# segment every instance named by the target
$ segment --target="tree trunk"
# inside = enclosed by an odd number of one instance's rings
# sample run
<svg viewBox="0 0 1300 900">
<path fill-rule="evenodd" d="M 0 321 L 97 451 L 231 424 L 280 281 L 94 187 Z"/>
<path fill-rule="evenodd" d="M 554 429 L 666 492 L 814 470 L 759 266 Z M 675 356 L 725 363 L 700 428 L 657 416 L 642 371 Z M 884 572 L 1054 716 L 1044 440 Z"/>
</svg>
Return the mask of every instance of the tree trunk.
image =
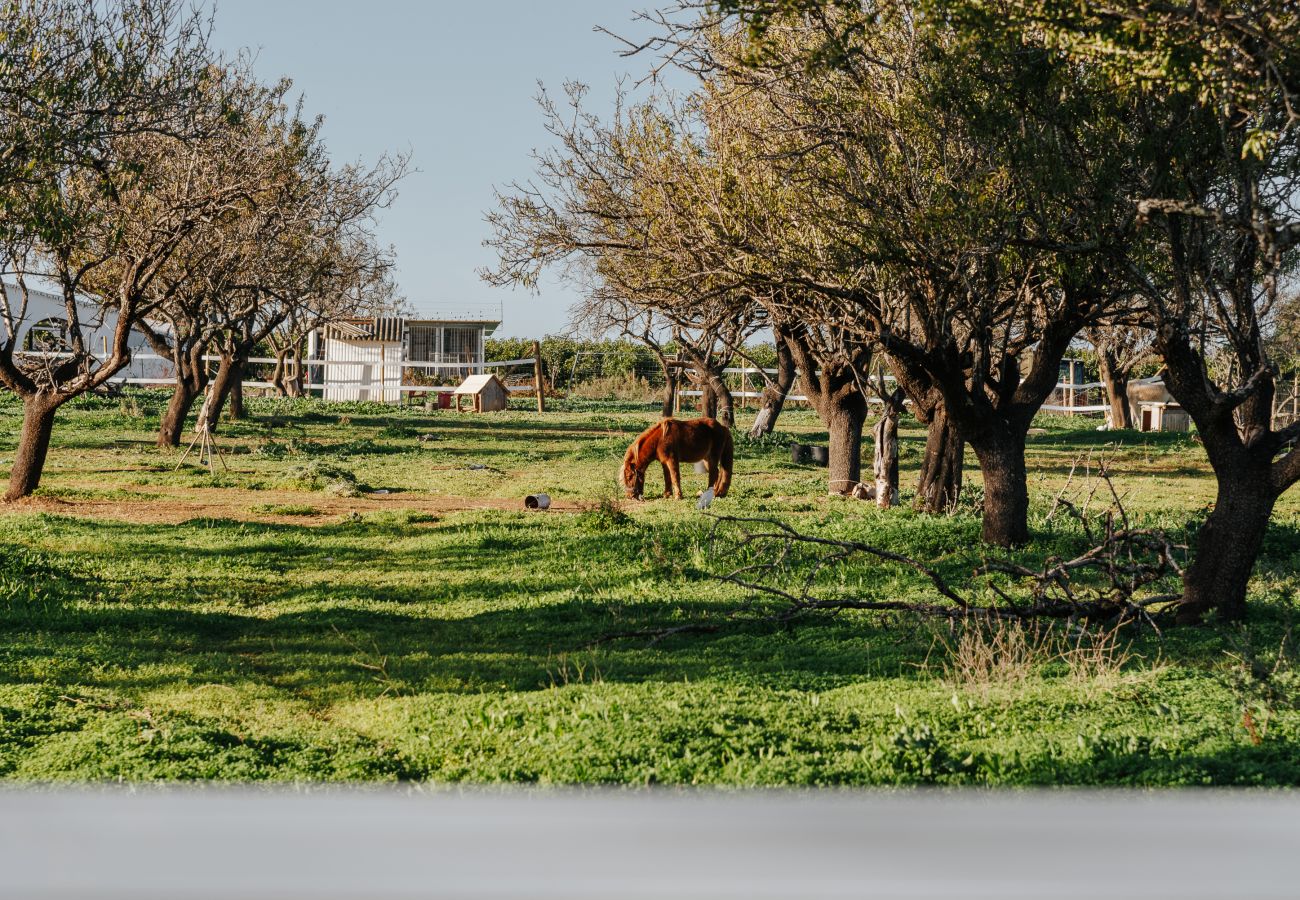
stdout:
<svg viewBox="0 0 1300 900">
<path fill-rule="evenodd" d="M 1184 572 L 1184 595 L 1177 612 L 1177 623 L 1196 624 L 1207 612 L 1216 611 L 1224 621 L 1236 621 L 1245 617 L 1247 588 L 1276 500 L 1268 465 L 1238 466 L 1231 472 L 1218 472 L 1218 489 L 1215 507 L 1196 537 L 1194 559 Z"/>
<path fill-rule="evenodd" d="M 860 394 L 855 392 L 841 397 L 839 402 L 826 418 L 829 434 L 829 476 L 828 489 L 831 494 L 848 494 L 861 482 L 861 450 L 862 432 L 866 417 L 866 404 Z"/>
<path fill-rule="evenodd" d="M 28 496 L 38 487 L 48 452 L 56 412 L 60 404 L 47 396 L 39 394 L 24 399 L 24 414 L 21 433 L 10 475 L 9 484 L 4 500 L 14 500 Z"/>
<path fill-rule="evenodd" d="M 289 351 L 285 350 L 276 353 L 276 360 L 270 381 L 278 397 L 290 397 L 290 391 L 287 383 L 288 355 Z"/>
<path fill-rule="evenodd" d="M 942 514 L 949 510 L 957 503 L 962 486 L 965 443 L 954 423 L 948 418 L 945 409 L 941 403 L 934 407 L 928 423 L 925 451 L 917 487 L 916 509 L 931 514 Z"/>
<path fill-rule="evenodd" d="M 702 377 L 698 383 L 701 394 L 699 398 L 697 409 L 700 415 L 711 418 L 717 418 L 718 399 L 709 382 Z"/>
<path fill-rule="evenodd" d="M 233 384 L 240 378 L 239 365 L 235 358 L 222 354 L 218 369 L 207 388 L 214 398 L 208 405 L 208 427 L 211 432 L 217 430 L 222 410 L 232 393 Z"/>
<path fill-rule="evenodd" d="M 243 377 L 246 366 L 242 363 L 237 363 L 235 370 L 229 386 L 228 407 L 227 415 L 231 421 L 240 421 L 246 419 L 247 415 L 244 404 L 243 387 Z"/>
<path fill-rule="evenodd" d="M 300 345 L 291 350 L 289 358 L 289 373 L 286 378 L 285 385 L 288 396 L 295 398 L 300 398 L 306 395 L 305 382 L 305 374 L 306 368 L 303 363 Z"/>
<path fill-rule="evenodd" d="M 898 493 L 899 478 L 897 429 L 898 415 L 897 409 L 887 404 L 885 411 L 873 429 L 874 442 L 873 457 L 873 465 L 876 501 L 879 508 L 886 509 L 893 506 Z"/>
<path fill-rule="evenodd" d="M 191 409 L 200 391 L 188 378 L 178 378 L 171 399 L 162 417 L 156 443 L 159 448 L 176 447 L 180 444 L 184 429 L 184 425 Z"/>
<path fill-rule="evenodd" d="M 1120 369 L 1114 355 L 1106 351 L 1098 351 L 1099 374 L 1107 392 L 1111 425 L 1111 429 L 1133 429 L 1133 421 L 1127 395 L 1128 373 Z"/>
<path fill-rule="evenodd" d="M 675 368 L 665 366 L 665 387 L 661 410 L 662 418 L 672 418 L 675 410 L 679 376 Z"/>
<path fill-rule="evenodd" d="M 709 381 L 712 395 L 714 399 L 715 412 L 710 416 L 717 420 L 720 424 L 729 429 L 734 426 L 734 403 L 732 395 L 724 380 L 721 372 L 710 374 Z"/>
<path fill-rule="evenodd" d="M 982 538 L 986 543 L 1008 548 L 1022 545 L 1028 541 L 1028 497 L 1024 442 L 1005 430 L 991 428 L 977 443 L 971 442 L 979 461 L 984 483 Z"/>
<path fill-rule="evenodd" d="M 777 374 L 775 380 L 766 380 L 759 409 L 749 433 L 753 439 L 772 433 L 796 377 L 796 368 L 791 352 L 782 340 L 778 339 L 776 344 L 777 360 Z"/>
</svg>

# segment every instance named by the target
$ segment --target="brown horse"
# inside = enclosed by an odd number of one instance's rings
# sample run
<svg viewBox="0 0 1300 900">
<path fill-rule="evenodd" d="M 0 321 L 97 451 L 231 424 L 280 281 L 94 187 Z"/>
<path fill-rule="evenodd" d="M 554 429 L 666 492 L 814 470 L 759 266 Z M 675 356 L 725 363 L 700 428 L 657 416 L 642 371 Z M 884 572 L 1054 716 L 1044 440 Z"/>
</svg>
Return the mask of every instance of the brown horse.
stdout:
<svg viewBox="0 0 1300 900">
<path fill-rule="evenodd" d="M 710 418 L 682 421 L 669 418 L 650 426 L 630 446 L 624 458 L 620 481 L 629 499 L 641 499 L 647 469 L 656 458 L 662 464 L 665 481 L 665 496 L 682 499 L 679 463 L 707 461 L 710 486 L 718 498 L 725 497 L 730 484 L 733 465 L 733 440 L 729 429 Z"/>
</svg>

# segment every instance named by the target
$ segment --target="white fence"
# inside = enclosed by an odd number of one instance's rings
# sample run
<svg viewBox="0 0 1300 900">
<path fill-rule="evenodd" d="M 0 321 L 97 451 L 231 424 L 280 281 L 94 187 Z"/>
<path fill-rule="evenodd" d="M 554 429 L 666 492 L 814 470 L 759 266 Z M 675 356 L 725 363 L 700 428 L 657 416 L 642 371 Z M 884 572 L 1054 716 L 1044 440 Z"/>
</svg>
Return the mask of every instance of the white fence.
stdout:
<svg viewBox="0 0 1300 900">
<path fill-rule="evenodd" d="M 490 369 L 502 369 L 535 364 L 535 358 L 467 363 L 396 361 L 392 364 L 402 370 L 414 369 L 459 370 L 471 375 Z M 325 374 L 329 369 L 355 367 L 359 364 L 350 360 L 304 360 L 299 363 L 307 373 L 305 387 L 310 390 L 325 388 L 326 380 Z M 121 374 L 109 379 L 109 384 L 149 386 L 170 386 L 175 384 L 175 376 L 169 371 L 164 374 L 149 376 L 136 376 Z M 452 393 L 456 386 L 438 385 L 412 385 L 401 383 L 387 389 L 401 393 Z M 130 369 L 138 363 L 162 363 L 159 369 L 171 366 L 173 362 L 170 358 L 154 354 L 133 354 Z M 69 357 L 69 353 L 40 353 L 22 352 L 14 355 L 35 358 L 55 359 Z M 272 382 L 260 380 L 244 380 L 240 383 L 246 388 L 275 388 Z M 245 362 L 254 365 L 272 365 L 277 363 L 276 358 L 252 357 Z M 526 385 L 506 385 L 511 392 L 532 392 L 536 387 L 531 383 Z M 201 357 L 206 362 L 217 366 L 221 358 L 215 355 Z M 95 359 L 105 358 L 96 354 Z"/>
<path fill-rule="evenodd" d="M 1110 412 L 1109 404 L 1076 403 L 1076 398 L 1091 391 L 1104 390 L 1105 385 L 1099 382 L 1081 383 L 1057 383 L 1053 396 L 1069 399 L 1066 403 L 1045 403 L 1039 411 L 1072 415 Z M 459 370 L 473 375 L 487 370 L 536 365 L 535 357 L 509 360 L 484 362 L 422 362 L 399 359 L 391 364 L 398 369 Z M 360 364 L 354 360 L 304 360 L 299 363 L 307 372 L 305 387 L 309 390 L 326 389 L 330 383 L 327 373 L 331 369 L 357 368 Z M 763 374 L 776 375 L 777 369 L 750 367 L 732 367 L 723 370 L 724 374 L 741 376 L 744 388 L 730 393 L 733 398 L 742 400 L 761 399 L 762 392 L 748 389 L 752 377 Z M 390 385 L 384 384 L 383 363 L 379 363 L 380 370 L 378 391 L 385 396 L 390 391 L 399 394 L 452 393 L 455 386 L 396 383 Z M 110 379 L 108 383 L 147 386 L 168 386 L 175 383 L 174 376 L 169 373 L 155 376 L 118 375 Z M 132 369 L 139 363 L 160 363 L 171 366 L 172 359 L 155 354 L 134 354 L 131 363 Z M 510 392 L 532 392 L 537 390 L 530 373 L 530 384 L 506 384 Z M 245 380 L 240 383 L 246 388 L 267 389 L 276 387 L 271 381 Z M 70 355 L 65 353 L 20 353 L 15 355 L 39 358 L 61 358 Z M 252 357 L 245 362 L 255 365 L 274 365 L 278 360 L 267 357 Z M 703 392 L 698 390 L 683 390 L 676 392 L 678 397 L 692 398 L 701 396 Z M 788 394 L 786 401 L 808 402 L 810 398 L 801 394 Z M 203 356 L 205 362 L 219 364 L 220 356 Z M 1144 379 L 1139 383 L 1160 385 L 1160 379 Z M 880 397 L 868 397 L 868 403 L 881 404 Z M 883 375 L 885 382 L 896 381 L 893 375 Z M 352 379 L 344 379 L 339 383 L 352 385 Z"/>
<path fill-rule="evenodd" d="M 1041 412 L 1059 412 L 1072 415 L 1077 414 L 1105 413 L 1110 410 L 1109 404 L 1078 404 L 1071 402 L 1064 404 L 1054 404 L 1049 402 L 1040 407 Z M 1092 390 L 1105 388 L 1104 383 L 1074 383 L 1063 382 L 1056 385 L 1055 391 L 1072 401 L 1080 394 Z M 743 382 L 748 387 L 750 376 L 762 373 L 773 375 L 777 374 L 777 369 L 760 369 L 756 367 L 724 368 L 724 374 L 738 374 L 742 376 Z M 736 391 L 731 391 L 731 397 L 739 399 L 760 399 L 763 395 L 761 391 L 751 391 L 746 388 Z M 679 397 L 698 397 L 704 393 L 699 390 L 685 390 L 677 392 Z M 808 402 L 810 398 L 801 394 L 787 394 L 786 401 Z M 884 403 L 879 397 L 868 396 L 868 402 L 874 404 Z M 883 375 L 885 382 L 892 382 L 896 380 L 893 375 Z M 1144 383 L 1163 383 L 1156 380 L 1152 380 Z M 911 400 L 904 401 L 910 405 Z"/>
</svg>

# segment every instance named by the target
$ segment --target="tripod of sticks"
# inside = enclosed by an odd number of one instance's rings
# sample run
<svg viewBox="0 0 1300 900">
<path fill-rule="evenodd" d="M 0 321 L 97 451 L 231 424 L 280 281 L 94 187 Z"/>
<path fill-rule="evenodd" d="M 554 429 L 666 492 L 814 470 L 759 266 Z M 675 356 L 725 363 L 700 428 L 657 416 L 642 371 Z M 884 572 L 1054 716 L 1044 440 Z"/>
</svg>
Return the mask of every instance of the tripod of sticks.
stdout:
<svg viewBox="0 0 1300 900">
<path fill-rule="evenodd" d="M 195 435 L 176 467 L 178 471 L 197 447 L 197 461 L 200 466 L 207 465 L 211 475 L 215 476 L 216 461 L 220 459 L 223 469 L 228 471 L 228 466 L 209 427 L 209 411 L 214 392 L 208 391 L 201 407 L 196 425 Z"/>
</svg>

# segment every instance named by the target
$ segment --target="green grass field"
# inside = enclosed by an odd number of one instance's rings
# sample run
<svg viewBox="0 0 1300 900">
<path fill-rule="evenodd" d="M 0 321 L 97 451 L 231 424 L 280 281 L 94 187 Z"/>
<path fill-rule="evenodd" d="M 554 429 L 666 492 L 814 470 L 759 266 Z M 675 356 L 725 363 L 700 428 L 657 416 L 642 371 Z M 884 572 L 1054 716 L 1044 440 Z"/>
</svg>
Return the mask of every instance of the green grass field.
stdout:
<svg viewBox="0 0 1300 900">
<path fill-rule="evenodd" d="M 254 419 L 222 430 L 230 471 L 173 470 L 180 454 L 154 450 L 151 437 L 165 396 L 141 393 L 123 400 L 85 399 L 62 412 L 39 496 L 0 511 L 0 776 L 13 780 L 358 780 L 729 785 L 1006 784 L 1295 784 L 1300 782 L 1300 677 L 1293 635 L 1300 556 L 1300 501 L 1284 497 L 1255 579 L 1249 625 L 1125 633 L 1082 664 L 1030 633 L 1019 653 L 985 644 L 998 666 L 963 666 L 961 631 L 904 616 L 852 613 L 809 619 L 790 630 L 755 624 L 661 640 L 599 640 L 612 632 L 729 619 L 754 598 L 712 577 L 729 569 L 708 536 L 712 520 L 688 502 L 617 503 L 616 467 L 629 440 L 654 417 L 651 406 L 575 401 L 543 416 L 521 409 L 491 416 L 255 400 Z M 981 560 L 978 519 L 970 512 L 935 518 L 825 496 L 824 470 L 790 464 L 787 441 L 826 437 L 810 412 L 787 411 L 773 440 L 739 443 L 735 489 L 711 513 L 778 517 L 814 534 L 855 537 L 933 562 L 958 582 Z M 1127 509 L 1145 522 L 1192 535 L 1214 493 L 1202 451 L 1190 436 L 1095 432 L 1095 420 L 1049 419 L 1029 441 L 1035 547 L 1016 555 L 1028 562 L 1085 548 L 1077 525 L 1046 513 L 1081 454 L 1107 452 Z M 899 566 L 857 561 L 821 576 L 825 591 L 908 598 L 929 596 L 925 579 Z M 21 408 L 0 398 L 0 458 L 11 460 Z M 919 457 L 922 431 L 903 423 L 904 500 Z M 523 511 L 522 496 L 545 490 L 557 505 L 547 513 Z"/>
</svg>

